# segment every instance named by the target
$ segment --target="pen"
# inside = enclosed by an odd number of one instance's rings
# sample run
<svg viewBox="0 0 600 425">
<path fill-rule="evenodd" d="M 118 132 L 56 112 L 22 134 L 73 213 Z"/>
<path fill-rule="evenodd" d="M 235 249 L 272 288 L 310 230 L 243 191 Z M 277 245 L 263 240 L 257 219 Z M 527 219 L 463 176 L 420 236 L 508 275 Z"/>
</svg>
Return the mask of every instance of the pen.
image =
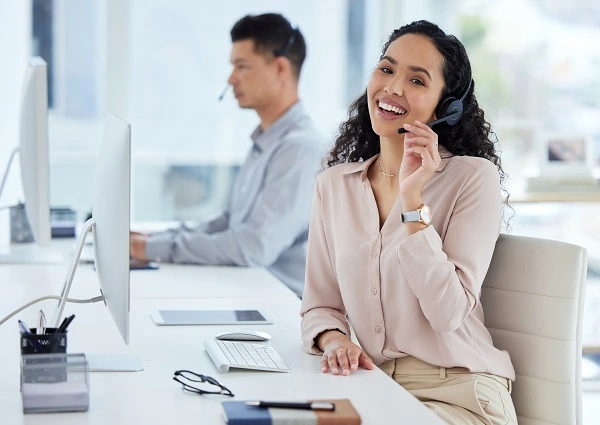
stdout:
<svg viewBox="0 0 600 425">
<path fill-rule="evenodd" d="M 38 341 L 32 338 L 30 339 L 25 339 L 32 345 L 34 352 L 38 352 L 39 353 L 43 352 L 43 348 Z M 28 327 L 22 320 L 18 320 L 19 328 L 20 328 L 20 332 L 25 335 L 33 335 L 29 328 Z"/>
<path fill-rule="evenodd" d="M 30 330 L 29 329 L 25 323 L 21 320 L 18 320 L 18 322 L 21 333 L 26 334 L 31 334 Z"/>
<path fill-rule="evenodd" d="M 46 332 L 46 319 L 43 310 L 39 310 L 38 321 L 37 327 L 36 330 L 36 334 L 41 335 L 45 334 Z"/>
<path fill-rule="evenodd" d="M 251 406 L 267 408 L 271 407 L 276 408 L 300 409 L 309 410 L 320 410 L 335 411 L 335 404 L 331 402 L 285 402 L 263 401 L 248 401 L 244 403 L 248 406 Z"/>
<path fill-rule="evenodd" d="M 64 318 L 58 329 L 57 329 L 55 333 L 61 333 L 65 332 L 67 328 L 74 318 L 75 316 L 74 314 L 70 316 L 65 318 Z"/>
</svg>

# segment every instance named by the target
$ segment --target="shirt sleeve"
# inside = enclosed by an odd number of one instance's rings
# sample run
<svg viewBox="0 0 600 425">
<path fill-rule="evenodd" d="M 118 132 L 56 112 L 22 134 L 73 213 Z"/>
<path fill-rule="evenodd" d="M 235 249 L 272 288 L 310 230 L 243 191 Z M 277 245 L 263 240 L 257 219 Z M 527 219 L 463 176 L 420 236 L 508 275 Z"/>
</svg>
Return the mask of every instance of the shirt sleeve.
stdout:
<svg viewBox="0 0 600 425">
<path fill-rule="evenodd" d="M 224 211 L 218 215 L 203 223 L 201 230 L 202 231 L 209 234 L 221 232 L 227 229 L 229 224 L 229 216 L 228 212 Z"/>
<path fill-rule="evenodd" d="M 306 351 L 312 354 L 320 353 L 314 342 L 315 337 L 324 331 L 335 329 L 350 336 L 350 330 L 346 315 L 346 311 L 343 302 L 332 261 L 332 252 L 329 247 L 322 219 L 322 206 L 318 180 L 315 187 L 310 219 L 308 244 L 306 278 L 305 287 L 301 307 L 301 313 L 302 319 L 301 330 L 303 345 Z"/>
<path fill-rule="evenodd" d="M 168 260 L 174 241 L 179 235 L 186 233 L 203 232 L 209 234 L 225 230 L 228 226 L 229 216 L 227 211 L 223 211 L 206 221 L 199 223 L 190 228 L 184 224 L 178 227 L 151 234 L 146 246 L 146 257 L 158 261 Z"/>
<path fill-rule="evenodd" d="M 451 332 L 459 327 L 479 302 L 481 287 L 489 266 L 502 223 L 502 204 L 499 174 L 491 162 L 478 167 L 465 182 L 459 193 L 443 238 L 430 226 L 409 236 L 400 243 L 397 251 L 400 266 L 412 290 L 418 299 L 423 312 L 436 332 Z"/>
<path fill-rule="evenodd" d="M 311 192 L 320 157 L 318 149 L 309 144 L 291 141 L 282 145 L 273 156 L 266 172 L 264 184 L 255 199 L 249 213 L 244 222 L 234 228 L 230 226 L 220 232 L 210 233 L 203 231 L 181 232 L 171 237 L 156 238 L 151 237 L 147 244 L 146 251 L 148 258 L 161 258 L 172 262 L 217 265 L 270 266 L 295 240 L 307 228 L 310 205 Z"/>
</svg>

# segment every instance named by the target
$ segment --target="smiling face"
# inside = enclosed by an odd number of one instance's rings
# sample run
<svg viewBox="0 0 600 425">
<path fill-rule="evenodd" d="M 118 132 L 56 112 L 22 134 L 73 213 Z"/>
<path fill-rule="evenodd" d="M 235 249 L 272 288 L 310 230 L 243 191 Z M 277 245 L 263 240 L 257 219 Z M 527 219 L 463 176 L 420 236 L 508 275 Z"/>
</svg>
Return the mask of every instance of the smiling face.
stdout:
<svg viewBox="0 0 600 425">
<path fill-rule="evenodd" d="M 367 93 L 369 113 L 374 132 L 381 137 L 399 139 L 400 135 L 396 132 L 405 123 L 414 124 L 415 119 L 424 123 L 435 119 L 435 109 L 440 99 L 444 84 L 444 80 L 442 75 L 443 57 L 428 37 L 416 34 L 405 34 L 391 43 L 371 76 L 367 89 Z"/>
</svg>

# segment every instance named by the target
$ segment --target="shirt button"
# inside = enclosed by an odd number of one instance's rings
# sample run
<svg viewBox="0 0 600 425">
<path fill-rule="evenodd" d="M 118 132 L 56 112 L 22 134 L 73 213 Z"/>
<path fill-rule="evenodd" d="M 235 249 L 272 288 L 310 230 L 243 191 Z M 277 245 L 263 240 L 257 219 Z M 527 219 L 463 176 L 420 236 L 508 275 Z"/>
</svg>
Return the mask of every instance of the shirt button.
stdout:
<svg viewBox="0 0 600 425">
<path fill-rule="evenodd" d="M 380 326 L 379 326 L 375 327 L 376 334 L 377 333 L 381 333 L 381 329 L 382 330 Z"/>
<path fill-rule="evenodd" d="M 378 254 L 377 251 L 375 251 L 372 253 L 372 257 L 374 258 L 377 258 Z"/>
<path fill-rule="evenodd" d="M 377 294 L 377 289 L 373 288 L 371 291 L 372 294 L 375 295 Z"/>
</svg>

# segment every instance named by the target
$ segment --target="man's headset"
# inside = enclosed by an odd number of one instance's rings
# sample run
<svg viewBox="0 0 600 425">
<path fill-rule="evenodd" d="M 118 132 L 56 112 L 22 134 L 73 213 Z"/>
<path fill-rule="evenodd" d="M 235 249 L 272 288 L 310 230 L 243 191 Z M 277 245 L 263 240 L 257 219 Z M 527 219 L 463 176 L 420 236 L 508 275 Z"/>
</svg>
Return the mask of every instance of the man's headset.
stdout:
<svg viewBox="0 0 600 425">
<path fill-rule="evenodd" d="M 427 126 L 431 127 L 434 125 L 444 122 L 451 126 L 456 125 L 462 116 L 464 107 L 463 102 L 472 87 L 473 80 L 471 79 L 467 88 L 459 100 L 455 97 L 451 96 L 444 99 L 438 104 L 435 115 L 442 118 L 437 119 L 426 124 Z M 403 128 L 398 129 L 398 133 L 401 134 L 408 132 Z"/>
<path fill-rule="evenodd" d="M 289 58 L 289 52 L 292 46 L 296 39 L 299 32 L 298 27 L 294 27 L 291 33 L 282 48 L 273 50 L 274 57 L 281 57 L 281 56 Z M 217 100 L 221 101 L 223 99 L 229 88 L 229 83 Z"/>
<path fill-rule="evenodd" d="M 299 32 L 298 27 L 294 27 L 286 42 L 282 48 L 281 49 L 277 49 L 273 52 L 276 58 L 277 57 L 283 56 L 289 58 L 289 52 L 292 46 L 296 39 L 298 32 Z"/>
</svg>

